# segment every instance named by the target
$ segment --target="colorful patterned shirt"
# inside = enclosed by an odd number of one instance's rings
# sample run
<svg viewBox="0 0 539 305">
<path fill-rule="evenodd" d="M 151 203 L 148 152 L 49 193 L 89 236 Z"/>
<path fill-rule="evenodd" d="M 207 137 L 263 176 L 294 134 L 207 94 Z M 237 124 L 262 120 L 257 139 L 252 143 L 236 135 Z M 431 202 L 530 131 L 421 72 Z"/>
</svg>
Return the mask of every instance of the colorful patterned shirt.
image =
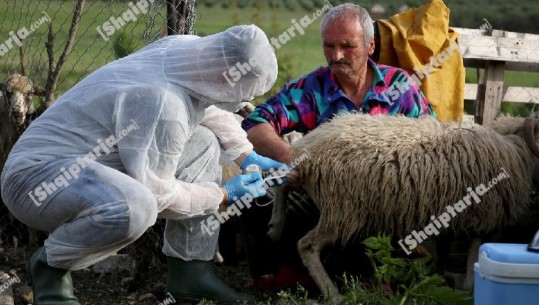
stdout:
<svg viewBox="0 0 539 305">
<path fill-rule="evenodd" d="M 368 63 L 374 70 L 373 84 L 366 94 L 362 104 L 358 109 L 340 88 L 334 75 L 327 66 L 318 69 L 286 84 L 282 90 L 262 104 L 258 105 L 253 113 L 243 120 L 242 127 L 247 130 L 260 123 L 268 123 L 281 135 L 295 130 L 304 133 L 314 129 L 321 124 L 330 119 L 337 113 L 341 111 L 363 113 L 374 115 L 404 115 L 408 117 L 418 117 L 424 115 L 436 116 L 429 102 L 417 86 L 404 70 L 386 65 L 380 65 L 369 59 Z"/>
</svg>

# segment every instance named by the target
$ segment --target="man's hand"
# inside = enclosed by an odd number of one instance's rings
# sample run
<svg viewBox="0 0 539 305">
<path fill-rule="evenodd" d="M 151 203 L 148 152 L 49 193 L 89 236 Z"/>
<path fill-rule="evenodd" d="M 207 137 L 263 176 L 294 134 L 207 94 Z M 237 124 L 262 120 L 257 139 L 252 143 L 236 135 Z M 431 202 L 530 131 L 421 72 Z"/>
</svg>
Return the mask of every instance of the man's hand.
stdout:
<svg viewBox="0 0 539 305">
<path fill-rule="evenodd" d="M 266 190 L 263 186 L 263 180 L 260 173 L 253 173 L 251 174 L 243 175 L 239 175 L 229 180 L 224 186 L 226 201 L 229 206 L 231 204 L 249 192 L 254 198 L 257 198 L 266 195 Z"/>
<path fill-rule="evenodd" d="M 256 151 L 275 160 L 288 164 L 292 163 L 292 157 L 290 144 L 286 143 L 276 132 L 274 128 L 269 123 L 261 123 L 251 128 L 247 131 L 248 139 L 253 145 Z"/>
<path fill-rule="evenodd" d="M 240 167 L 244 171 L 248 165 L 254 164 L 259 166 L 261 170 L 266 171 L 270 171 L 268 170 L 272 169 L 276 170 L 280 168 L 285 169 L 289 169 L 289 167 L 285 164 L 263 156 L 259 155 L 255 152 L 252 152 L 241 162 Z"/>
</svg>

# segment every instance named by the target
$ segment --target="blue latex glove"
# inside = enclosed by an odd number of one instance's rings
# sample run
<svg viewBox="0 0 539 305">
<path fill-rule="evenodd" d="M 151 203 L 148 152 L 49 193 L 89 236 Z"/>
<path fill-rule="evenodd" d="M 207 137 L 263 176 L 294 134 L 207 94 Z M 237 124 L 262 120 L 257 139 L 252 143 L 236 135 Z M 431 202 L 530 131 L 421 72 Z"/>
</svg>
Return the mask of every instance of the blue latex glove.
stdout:
<svg viewBox="0 0 539 305">
<path fill-rule="evenodd" d="M 255 152 L 252 152 L 246 157 L 240 165 L 241 170 L 245 170 L 246 167 L 251 164 L 255 164 L 259 166 L 261 170 L 265 171 L 269 171 L 271 169 L 277 170 L 278 168 L 282 168 L 291 169 L 288 165 L 260 155 Z"/>
<path fill-rule="evenodd" d="M 263 186 L 263 181 L 262 177 L 260 173 L 251 173 L 253 174 L 239 175 L 229 180 L 224 186 L 224 187 L 228 194 L 227 203 L 229 205 L 233 203 L 247 193 L 249 193 L 255 198 L 257 198 L 266 195 L 266 190 Z"/>
</svg>

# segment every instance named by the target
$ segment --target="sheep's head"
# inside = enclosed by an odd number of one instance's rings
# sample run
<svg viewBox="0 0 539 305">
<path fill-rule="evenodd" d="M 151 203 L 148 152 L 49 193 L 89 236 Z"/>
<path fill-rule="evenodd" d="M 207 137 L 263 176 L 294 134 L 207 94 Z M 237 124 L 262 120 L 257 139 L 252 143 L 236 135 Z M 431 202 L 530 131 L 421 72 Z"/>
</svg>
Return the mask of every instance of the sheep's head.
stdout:
<svg viewBox="0 0 539 305">
<path fill-rule="evenodd" d="M 539 158 L 539 146 L 537 145 L 537 141 L 539 138 L 539 120 L 534 117 L 529 117 L 531 118 L 527 118 L 524 122 L 523 130 L 524 134 L 524 138 L 531 152 L 538 158 Z"/>
<path fill-rule="evenodd" d="M 35 110 L 33 104 L 33 84 L 27 77 L 18 74 L 14 74 L 4 83 L 0 87 L 2 96 L 4 94 L 4 99 L 7 103 L 10 118 L 11 118 L 15 125 L 19 126 L 24 124 L 28 115 L 33 113 Z"/>
<path fill-rule="evenodd" d="M 493 122 L 486 125 L 501 135 L 518 135 L 524 139 L 531 153 L 537 158 L 539 158 L 539 147 L 537 143 L 539 140 L 539 114 L 533 113 L 529 117 L 525 118 L 503 115 L 499 117 Z"/>
<path fill-rule="evenodd" d="M 527 145 L 534 156 L 533 161 L 533 170 L 532 182 L 535 187 L 535 191 L 533 196 L 538 196 L 539 188 L 539 147 L 536 140 L 539 140 L 539 121 L 536 116 L 531 116 L 525 120 L 523 128 L 523 136 L 525 140 Z M 533 201 L 539 201 L 536 197 Z"/>
</svg>

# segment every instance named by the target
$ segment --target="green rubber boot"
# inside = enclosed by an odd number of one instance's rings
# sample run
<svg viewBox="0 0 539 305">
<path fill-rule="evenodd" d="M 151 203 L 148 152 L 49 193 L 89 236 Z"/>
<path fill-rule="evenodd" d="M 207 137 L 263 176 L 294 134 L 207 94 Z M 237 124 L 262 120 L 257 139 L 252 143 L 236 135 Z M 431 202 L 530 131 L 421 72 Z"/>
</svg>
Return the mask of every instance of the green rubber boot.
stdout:
<svg viewBox="0 0 539 305">
<path fill-rule="evenodd" d="M 33 304 L 38 305 L 80 305 L 80 304 L 74 294 L 73 284 L 70 271 L 65 270 L 52 267 L 48 265 L 45 248 L 41 246 L 32 256 L 28 265 L 28 276 L 29 283 L 33 288 L 33 296 L 34 300 Z"/>
<path fill-rule="evenodd" d="M 220 280 L 215 274 L 212 261 L 185 261 L 179 258 L 167 257 L 168 269 L 167 283 L 166 288 L 176 301 L 190 302 L 196 304 L 203 299 L 210 300 L 220 305 L 230 305 L 243 304 L 254 305 L 254 299 L 252 296 L 242 295 L 236 292 Z"/>
</svg>

